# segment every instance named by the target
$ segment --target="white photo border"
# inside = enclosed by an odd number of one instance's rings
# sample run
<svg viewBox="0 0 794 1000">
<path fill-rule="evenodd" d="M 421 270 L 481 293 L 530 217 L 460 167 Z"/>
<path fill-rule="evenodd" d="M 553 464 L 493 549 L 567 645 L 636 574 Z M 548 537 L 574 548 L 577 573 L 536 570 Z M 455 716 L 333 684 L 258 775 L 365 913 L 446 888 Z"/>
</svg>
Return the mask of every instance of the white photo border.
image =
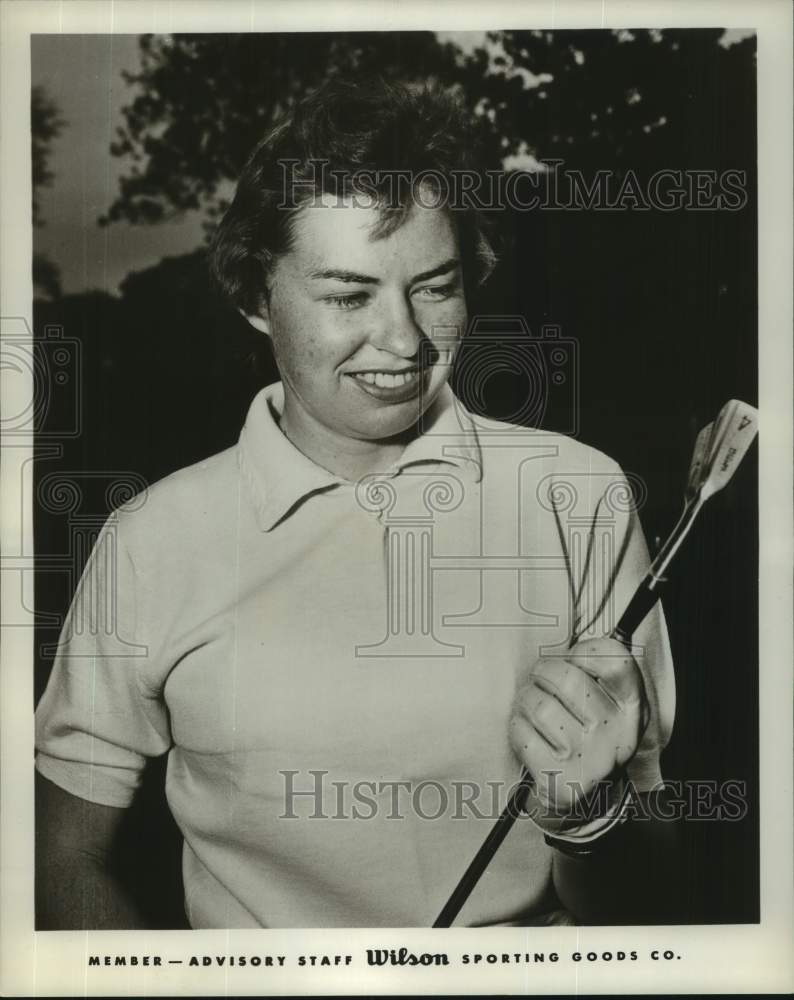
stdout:
<svg viewBox="0 0 794 1000">
<path fill-rule="evenodd" d="M 491 28 L 721 27 L 755 29 L 758 49 L 760 492 L 760 712 L 761 922 L 757 925 L 547 928 L 540 934 L 525 928 L 342 930 L 35 932 L 33 900 L 33 638 L 27 629 L 4 630 L 0 679 L 2 760 L 0 985 L 4 995 L 84 996 L 410 994 L 750 993 L 787 992 L 794 988 L 792 869 L 792 565 L 794 561 L 792 500 L 792 8 L 788 0 L 697 2 L 510 2 L 459 0 L 453 4 L 376 0 L 337 2 L 196 2 L 3 0 L 1 77 L 2 201 L 0 308 L 4 332 L 10 319 L 21 316 L 32 329 L 30 182 L 30 35 L 37 33 L 165 33 L 191 31 L 480 30 Z M 562 959 L 557 964 L 465 966 L 453 962 L 448 968 L 368 968 L 362 958 L 365 948 L 409 948 L 414 952 L 558 951 Z M 17 492 L 23 474 L 24 502 L 32 505 L 31 472 L 32 440 L 2 443 L 2 551 L 7 555 L 34 550 Z M 87 968 L 88 954 L 167 955 L 290 955 L 284 969 L 163 967 Z M 644 960 L 627 963 L 576 963 L 563 959 L 575 951 L 624 951 L 639 950 Z M 3 372 L 3 412 L 19 413 L 33 386 Z M 358 954 L 354 967 L 298 967 L 292 956 Z M 12 617 L 20 595 L 2 588 L 3 621 Z M 654 949 L 682 957 L 669 961 L 649 959 Z"/>
</svg>

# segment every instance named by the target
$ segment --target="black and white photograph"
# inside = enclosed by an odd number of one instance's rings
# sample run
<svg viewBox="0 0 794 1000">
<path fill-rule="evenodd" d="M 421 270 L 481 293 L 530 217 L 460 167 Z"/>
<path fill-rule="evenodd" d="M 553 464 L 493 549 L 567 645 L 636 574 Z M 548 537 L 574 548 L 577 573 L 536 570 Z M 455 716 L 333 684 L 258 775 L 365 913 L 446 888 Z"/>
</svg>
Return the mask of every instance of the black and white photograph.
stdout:
<svg viewBox="0 0 794 1000">
<path fill-rule="evenodd" d="M 3 584 L 5 740 L 4 825 L 17 807 L 23 861 L 3 861 L 3 901 L 27 936 L 15 952 L 20 995 L 37 995 L 37 976 L 53 995 L 534 992 L 784 991 L 792 986 L 791 929 L 790 353 L 791 245 L 791 79 L 778 81 L 787 159 L 769 153 L 770 68 L 791 67 L 790 8 L 775 2 L 713 6 L 701 21 L 675 4 L 634 4 L 623 22 L 592 7 L 480 12 L 479 19 L 423 16 L 299 16 L 281 4 L 184 5 L 159 19 L 122 4 L 38 4 L 6 69 L 3 123 L 20 108 L 27 238 L 3 280 Z M 10 25 L 24 5 L 5 2 Z"/>
</svg>

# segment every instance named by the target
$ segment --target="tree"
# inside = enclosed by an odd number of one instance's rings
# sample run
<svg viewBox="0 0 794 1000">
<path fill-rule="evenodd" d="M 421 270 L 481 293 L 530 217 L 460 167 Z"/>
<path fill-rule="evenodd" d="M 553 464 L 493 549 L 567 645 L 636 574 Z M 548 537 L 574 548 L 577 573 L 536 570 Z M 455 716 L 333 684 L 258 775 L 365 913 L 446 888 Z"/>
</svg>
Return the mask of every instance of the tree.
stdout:
<svg viewBox="0 0 794 1000">
<path fill-rule="evenodd" d="M 49 168 L 49 159 L 52 141 L 58 136 L 66 123 L 61 117 L 56 103 L 48 96 L 44 88 L 40 86 L 34 86 L 31 91 L 31 124 L 32 186 L 33 190 L 32 209 L 34 225 L 42 225 L 38 195 L 41 188 L 50 185 L 54 176 Z"/>
<path fill-rule="evenodd" d="M 41 86 L 34 86 L 31 91 L 31 147 L 32 169 L 32 218 L 34 227 L 45 225 L 41 216 L 39 197 L 41 188 L 50 185 L 54 177 L 49 167 L 49 158 L 52 141 L 57 137 L 65 123 L 59 114 L 57 106 Z M 33 253 L 33 286 L 54 299 L 60 294 L 59 268 L 43 254 Z"/>
<path fill-rule="evenodd" d="M 713 167 L 715 139 L 722 144 L 716 152 L 725 164 L 734 165 L 753 146 L 751 135 L 725 127 L 725 121 L 752 122 L 754 115 L 744 113 L 755 95 L 745 86 L 756 48 L 753 37 L 726 49 L 719 44 L 720 29 L 656 31 L 501 31 L 488 33 L 486 43 L 468 54 L 428 32 L 142 36 L 140 71 L 124 76 L 139 92 L 124 110 L 125 123 L 112 147 L 113 155 L 129 157 L 130 170 L 120 181 L 120 192 L 102 222 L 124 219 L 134 223 L 155 223 L 185 211 L 202 208 L 212 214 L 223 206 L 223 183 L 235 179 L 250 150 L 284 107 L 331 75 L 354 74 L 363 78 L 374 72 L 410 80 L 433 78 L 457 88 L 483 126 L 491 166 L 499 167 L 504 156 L 528 151 L 540 159 L 562 158 L 579 168 L 639 169 L 646 165 L 700 166 L 707 151 Z"/>
<path fill-rule="evenodd" d="M 111 148 L 113 155 L 130 157 L 130 172 L 120 180 L 121 192 L 102 221 L 108 223 L 122 218 L 134 223 L 155 223 L 187 210 L 205 208 L 212 214 L 223 202 L 217 195 L 223 182 L 236 178 L 251 149 L 284 108 L 332 75 L 355 73 L 364 76 L 377 72 L 406 78 L 427 79 L 429 69 L 439 80 L 451 81 L 456 68 L 454 46 L 440 44 L 430 32 L 390 33 L 282 33 L 272 34 L 141 36 L 141 67 L 137 73 L 124 73 L 126 81 L 139 87 L 139 94 L 123 110 L 125 122 Z"/>
<path fill-rule="evenodd" d="M 752 36 L 727 48 L 720 44 L 722 29 L 613 31 L 504 31 L 489 33 L 489 49 L 479 49 L 464 61 L 462 79 L 467 89 L 483 93 L 480 109 L 489 122 L 493 142 L 509 154 L 524 148 L 540 159 L 562 159 L 581 168 L 642 169 L 647 166 L 704 166 L 703 155 L 708 152 L 708 167 L 717 167 L 715 151 L 726 166 L 752 158 L 754 136 L 743 132 L 740 125 L 753 122 L 754 89 L 746 87 L 754 66 L 756 40 Z M 713 149 L 717 132 L 722 147 Z M 724 128 L 728 120 L 737 127 Z"/>
</svg>

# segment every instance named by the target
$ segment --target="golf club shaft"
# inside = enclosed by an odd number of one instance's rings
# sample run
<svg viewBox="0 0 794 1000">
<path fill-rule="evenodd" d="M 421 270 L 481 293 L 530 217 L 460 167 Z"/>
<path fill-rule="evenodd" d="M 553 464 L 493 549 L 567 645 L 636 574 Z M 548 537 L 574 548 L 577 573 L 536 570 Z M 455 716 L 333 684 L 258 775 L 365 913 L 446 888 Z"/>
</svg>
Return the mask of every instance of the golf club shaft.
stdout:
<svg viewBox="0 0 794 1000">
<path fill-rule="evenodd" d="M 514 789 L 507 805 L 497 820 L 436 920 L 433 924 L 433 928 L 449 927 L 467 900 L 471 892 L 510 830 L 517 815 L 524 809 L 533 781 L 530 773 L 524 768 L 519 782 Z"/>
<path fill-rule="evenodd" d="M 675 556 L 689 531 L 702 504 L 700 498 L 696 497 L 686 502 L 682 513 L 674 528 L 655 558 L 642 581 L 635 591 L 630 601 L 610 636 L 629 646 L 634 633 L 650 611 L 658 598 L 661 585 L 665 582 L 664 574 Z"/>
</svg>

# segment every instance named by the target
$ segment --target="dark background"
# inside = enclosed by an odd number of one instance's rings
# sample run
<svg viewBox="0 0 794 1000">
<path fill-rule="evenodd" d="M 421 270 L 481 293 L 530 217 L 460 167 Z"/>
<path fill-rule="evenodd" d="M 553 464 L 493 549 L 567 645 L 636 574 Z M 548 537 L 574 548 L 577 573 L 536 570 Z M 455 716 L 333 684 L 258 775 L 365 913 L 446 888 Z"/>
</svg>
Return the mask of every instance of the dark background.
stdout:
<svg viewBox="0 0 794 1000">
<path fill-rule="evenodd" d="M 490 164 L 500 168 L 506 155 L 562 160 L 591 179 L 597 169 L 614 170 L 616 189 L 628 169 L 646 180 L 656 169 L 744 170 L 749 200 L 741 211 L 507 211 L 494 218 L 504 260 L 486 287 L 469 301 L 470 315 L 523 315 L 535 335 L 548 323 L 577 344 L 580 393 L 549 393 L 541 424 L 566 431 L 575 417 L 577 436 L 612 456 L 648 486 L 641 517 L 651 549 L 677 518 L 694 435 L 730 397 L 757 404 L 755 42 L 750 36 L 728 45 L 720 29 L 650 32 L 632 31 L 495 32 L 463 47 L 431 34 L 141 36 L 137 69 L 128 80 L 122 127 L 108 152 L 121 176 L 113 200 L 90 218 L 90 225 L 129 226 L 150 233 L 151 264 L 131 270 L 118 289 L 64 290 L 60 278 L 67 261 L 43 239 L 42 197 L 57 180 L 51 151 L 70 134 L 55 95 L 37 86 L 33 93 L 35 259 L 34 331 L 44 358 L 47 328 L 56 327 L 80 346 L 66 389 L 51 392 L 39 418 L 37 486 L 59 478 L 80 482 L 80 506 L 67 511 L 42 495 L 35 514 L 37 635 L 36 696 L 43 690 L 52 662 L 41 649 L 55 641 L 76 580 L 58 568 L 61 556 L 81 568 L 72 543 L 75 519 L 98 526 L 109 512 L 108 482 L 132 472 L 147 483 L 234 443 L 253 394 L 277 376 L 266 342 L 214 294 L 208 282 L 202 241 L 162 260 L 161 230 L 191 212 L 209 232 L 247 153 L 280 108 L 331 74 L 379 71 L 387 76 L 455 83 L 478 117 Z M 756 456 L 754 448 L 729 487 L 708 505 L 664 595 L 678 686 L 676 728 L 662 763 L 667 780 L 745 781 L 749 811 L 741 823 L 691 821 L 682 825 L 688 891 L 676 923 L 758 921 L 758 541 Z M 148 909 L 155 927 L 183 926 L 179 838 L 161 792 L 165 760 L 153 762 L 138 803 L 131 809 L 120 854 L 141 859 L 123 872 Z M 485 409 L 497 417 L 516 413 L 529 388 L 520 375 L 508 373 L 487 383 Z M 125 258 L 121 240 L 111 265 Z"/>
</svg>

